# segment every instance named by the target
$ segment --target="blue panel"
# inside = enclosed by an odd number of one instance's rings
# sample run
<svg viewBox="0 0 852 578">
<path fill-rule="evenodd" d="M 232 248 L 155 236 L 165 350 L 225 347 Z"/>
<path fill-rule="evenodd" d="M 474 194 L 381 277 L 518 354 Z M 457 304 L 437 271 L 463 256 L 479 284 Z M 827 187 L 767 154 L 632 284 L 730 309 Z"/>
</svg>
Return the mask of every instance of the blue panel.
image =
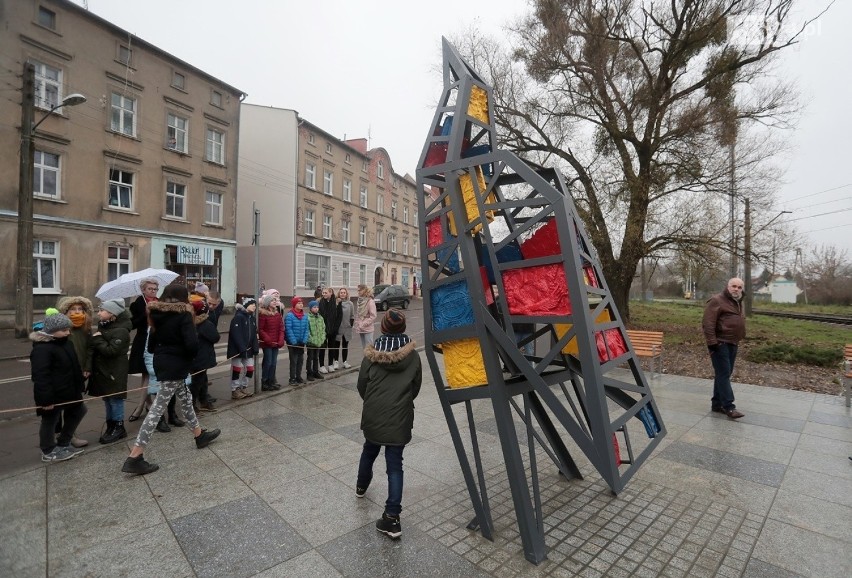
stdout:
<svg viewBox="0 0 852 578">
<path fill-rule="evenodd" d="M 512 242 L 496 252 L 496 255 L 498 263 L 504 263 L 522 260 L 522 256 L 519 245 L 517 241 Z M 482 248 L 481 261 L 485 265 L 487 272 L 490 284 L 496 284 L 493 267 L 490 261 L 488 251 L 484 244 Z"/>
<path fill-rule="evenodd" d="M 432 318 L 433 330 L 437 331 L 474 324 L 473 308 L 467 286 L 466 281 L 458 281 L 435 288 L 431 290 Z"/>
</svg>

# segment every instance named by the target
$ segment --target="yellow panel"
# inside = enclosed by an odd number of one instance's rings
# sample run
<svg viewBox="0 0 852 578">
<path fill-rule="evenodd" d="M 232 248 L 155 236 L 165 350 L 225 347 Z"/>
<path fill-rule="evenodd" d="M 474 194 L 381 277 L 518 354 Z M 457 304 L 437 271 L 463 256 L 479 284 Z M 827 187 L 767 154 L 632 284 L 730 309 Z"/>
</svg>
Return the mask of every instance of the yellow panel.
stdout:
<svg viewBox="0 0 852 578">
<path fill-rule="evenodd" d="M 468 111 L 468 115 L 475 118 L 485 124 L 489 124 L 487 93 L 484 89 L 477 86 L 473 86 L 471 92 L 470 101 Z"/>
<path fill-rule="evenodd" d="M 566 344 L 562 351 L 562 353 L 578 356 L 579 355 L 576 336 Z M 554 324 L 554 330 L 557 335 L 557 339 L 561 339 L 571 328 L 572 324 Z M 607 309 L 604 309 L 596 320 L 596 324 L 604 323 L 612 320 Z"/>
<path fill-rule="evenodd" d="M 441 344 L 443 352 L 447 381 L 450 388 L 463 388 L 486 385 L 487 378 L 480 346 L 478 339 L 473 338 L 445 342 Z"/>
<path fill-rule="evenodd" d="M 459 176 L 459 181 L 468 222 L 477 219 L 479 215 L 476 195 L 469 172 Z M 475 171 L 480 191 L 484 191 L 486 187 L 485 179 L 481 168 L 477 166 Z M 456 236 L 458 235 L 452 212 L 448 213 L 448 226 L 451 235 Z M 483 228 L 480 222 L 472 229 L 471 233 L 476 234 Z M 486 211 L 486 218 L 489 222 L 493 221 L 493 211 Z M 486 200 L 487 203 L 492 203 L 497 200 L 492 192 Z"/>
</svg>

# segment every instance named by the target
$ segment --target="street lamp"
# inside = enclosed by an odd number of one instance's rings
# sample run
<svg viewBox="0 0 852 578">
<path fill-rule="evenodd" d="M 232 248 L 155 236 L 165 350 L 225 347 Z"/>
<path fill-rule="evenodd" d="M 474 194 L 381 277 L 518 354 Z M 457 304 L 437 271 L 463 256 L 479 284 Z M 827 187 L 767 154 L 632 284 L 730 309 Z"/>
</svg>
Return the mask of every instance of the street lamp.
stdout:
<svg viewBox="0 0 852 578">
<path fill-rule="evenodd" d="M 34 141 L 35 129 L 56 110 L 65 106 L 74 106 L 86 102 L 86 97 L 78 93 L 70 94 L 49 109 L 41 119 L 34 123 L 35 86 L 34 65 L 25 62 L 23 76 L 21 140 L 19 173 L 17 260 L 15 337 L 27 337 L 32 329 L 33 303 L 32 269 L 33 263 L 33 172 L 35 145 Z"/>
</svg>

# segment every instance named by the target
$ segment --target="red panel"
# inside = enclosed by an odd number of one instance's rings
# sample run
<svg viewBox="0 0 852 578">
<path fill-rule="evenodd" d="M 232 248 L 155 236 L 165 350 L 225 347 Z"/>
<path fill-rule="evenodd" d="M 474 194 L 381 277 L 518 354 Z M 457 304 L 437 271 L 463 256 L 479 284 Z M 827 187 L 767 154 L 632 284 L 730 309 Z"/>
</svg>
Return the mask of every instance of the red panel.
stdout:
<svg viewBox="0 0 852 578">
<path fill-rule="evenodd" d="M 522 254 L 525 259 L 561 254 L 561 249 L 556 224 L 554 219 L 550 219 L 545 225 L 541 227 L 528 239 L 520 245 Z"/>
<path fill-rule="evenodd" d="M 564 271 L 562 264 L 547 265 L 504 271 L 503 276 L 504 288 L 509 309 L 511 314 L 520 315 L 567 315 L 571 313 L 571 306 Z"/>
</svg>

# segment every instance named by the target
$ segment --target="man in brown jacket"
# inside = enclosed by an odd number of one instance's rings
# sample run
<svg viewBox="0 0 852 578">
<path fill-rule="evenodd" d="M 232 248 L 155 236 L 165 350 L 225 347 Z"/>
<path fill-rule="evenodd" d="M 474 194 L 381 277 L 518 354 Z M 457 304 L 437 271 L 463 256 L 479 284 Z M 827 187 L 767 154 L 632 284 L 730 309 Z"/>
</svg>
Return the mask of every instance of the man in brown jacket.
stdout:
<svg viewBox="0 0 852 578">
<path fill-rule="evenodd" d="M 730 378 L 733 371 L 739 342 L 745 337 L 745 318 L 742 306 L 743 282 L 740 278 L 733 278 L 728 281 L 726 289 L 710 298 L 707 302 L 703 317 L 702 326 L 715 374 L 713 395 L 711 399 L 711 411 L 726 414 L 729 418 L 736 419 L 745 415 L 736 409 Z"/>
</svg>

